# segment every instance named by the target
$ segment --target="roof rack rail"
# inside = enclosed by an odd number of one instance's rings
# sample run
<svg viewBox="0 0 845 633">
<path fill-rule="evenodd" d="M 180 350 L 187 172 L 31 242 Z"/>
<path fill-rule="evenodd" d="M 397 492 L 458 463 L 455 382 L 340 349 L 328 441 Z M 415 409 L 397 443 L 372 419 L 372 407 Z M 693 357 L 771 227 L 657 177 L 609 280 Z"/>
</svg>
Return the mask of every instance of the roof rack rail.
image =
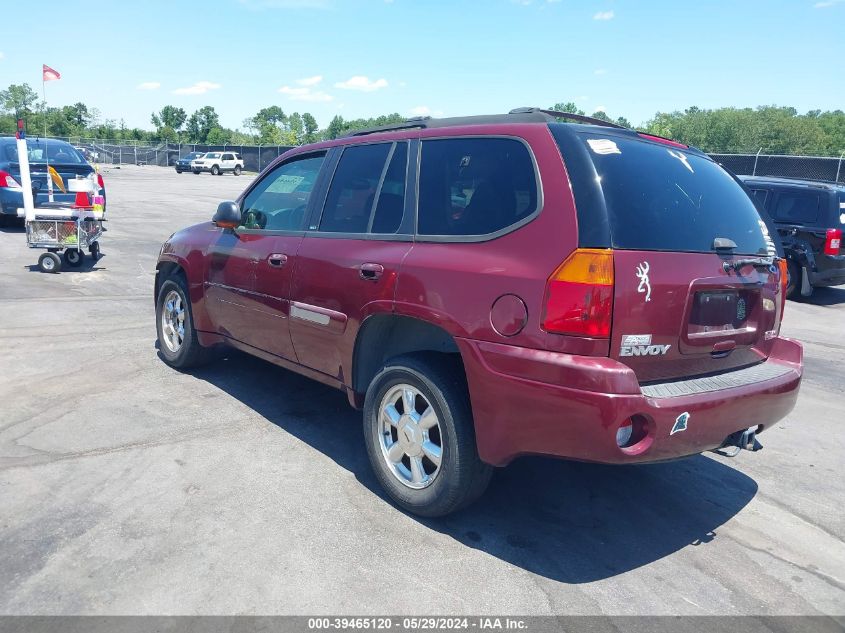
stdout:
<svg viewBox="0 0 845 633">
<path fill-rule="evenodd" d="M 508 123 L 547 123 L 559 118 L 571 119 L 579 122 L 620 129 L 628 130 L 629 128 L 604 120 L 572 113 L 561 112 L 533 107 L 522 107 L 511 110 L 508 114 L 488 115 L 480 115 L 464 117 L 432 118 L 428 116 L 413 117 L 397 123 L 351 131 L 343 135 L 343 138 L 355 137 L 378 133 L 419 128 L 437 128 L 464 125 L 474 125 Z"/>
<path fill-rule="evenodd" d="M 420 128 L 428 128 L 427 121 L 432 118 L 428 116 L 420 116 L 418 117 L 412 117 L 402 122 L 398 123 L 354 130 L 342 136 L 345 137 L 351 137 L 360 136 L 382 132 L 394 131 L 398 130 Z"/>
<path fill-rule="evenodd" d="M 510 111 L 509 114 L 525 114 L 537 112 L 547 115 L 553 118 L 564 118 L 590 124 L 620 129 L 629 129 L 627 127 L 605 120 L 578 114 L 532 107 L 520 107 Z"/>
</svg>

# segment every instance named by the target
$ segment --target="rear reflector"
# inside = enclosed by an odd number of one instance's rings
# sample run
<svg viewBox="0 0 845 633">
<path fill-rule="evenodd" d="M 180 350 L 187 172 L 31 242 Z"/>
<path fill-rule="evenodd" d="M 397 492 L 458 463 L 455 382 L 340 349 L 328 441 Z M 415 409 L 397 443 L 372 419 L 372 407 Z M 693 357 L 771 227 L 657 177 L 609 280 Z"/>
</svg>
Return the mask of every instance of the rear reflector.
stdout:
<svg viewBox="0 0 845 633">
<path fill-rule="evenodd" d="M 0 170 L 0 188 L 19 189 L 21 188 L 21 185 L 8 173 L 4 171 Z"/>
<path fill-rule="evenodd" d="M 826 233 L 826 240 L 824 250 L 824 254 L 829 255 L 838 256 L 840 253 L 842 233 L 842 229 L 828 229 Z"/>
<path fill-rule="evenodd" d="M 544 313 L 542 323 L 543 329 L 551 333 L 602 338 L 608 338 L 610 334 L 614 285 L 613 256 L 611 250 L 595 249 L 576 249 L 547 280 Z"/>
</svg>

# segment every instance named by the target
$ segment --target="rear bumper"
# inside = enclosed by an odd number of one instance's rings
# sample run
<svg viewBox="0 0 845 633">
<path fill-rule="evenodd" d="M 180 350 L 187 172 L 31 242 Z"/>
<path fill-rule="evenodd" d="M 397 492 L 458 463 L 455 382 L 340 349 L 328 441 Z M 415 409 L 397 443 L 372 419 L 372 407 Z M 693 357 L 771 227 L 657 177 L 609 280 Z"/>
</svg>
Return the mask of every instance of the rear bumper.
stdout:
<svg viewBox="0 0 845 633">
<path fill-rule="evenodd" d="M 834 256 L 821 254 L 816 257 L 815 261 L 816 265 L 816 269 L 808 272 L 810 283 L 815 286 L 832 286 L 845 284 L 845 255 Z"/>
<path fill-rule="evenodd" d="M 780 366 L 776 377 L 734 387 L 674 397 L 650 397 L 642 392 L 634 374 L 628 367 L 608 358 L 583 357 L 464 339 L 458 341 L 468 379 L 479 453 L 483 461 L 499 467 L 522 455 L 547 455 L 586 461 L 620 464 L 668 460 L 699 453 L 719 447 L 730 433 L 754 426 L 760 431 L 770 427 L 789 413 L 795 405 L 802 374 L 802 349 L 800 343 L 784 338 L 777 338 L 765 366 Z M 636 414 L 647 422 L 648 436 L 632 448 L 622 449 L 617 446 L 616 433 L 620 424 Z M 689 413 L 686 431 L 669 434 L 682 413 Z"/>
</svg>

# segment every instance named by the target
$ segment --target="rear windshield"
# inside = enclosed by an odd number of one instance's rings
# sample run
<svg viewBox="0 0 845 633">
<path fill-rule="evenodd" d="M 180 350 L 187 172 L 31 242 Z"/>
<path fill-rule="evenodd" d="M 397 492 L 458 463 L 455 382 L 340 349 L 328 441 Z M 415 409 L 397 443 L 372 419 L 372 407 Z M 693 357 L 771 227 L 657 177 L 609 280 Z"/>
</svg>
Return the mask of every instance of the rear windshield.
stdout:
<svg viewBox="0 0 845 633">
<path fill-rule="evenodd" d="M 738 244 L 735 253 L 765 255 L 768 251 L 758 211 L 741 186 L 724 170 L 711 160 L 676 147 L 613 135 L 584 132 L 578 135 L 595 167 L 598 184 L 606 206 L 612 246 L 619 249 L 698 252 L 713 252 L 714 238 L 728 238 Z"/>
<path fill-rule="evenodd" d="M 26 139 L 28 159 L 30 163 L 42 163 L 67 164 L 85 164 L 86 160 L 78 150 L 63 142 Z M 18 162 L 18 153 L 16 144 L 8 144 L 5 148 L 6 159 L 12 162 Z"/>
</svg>

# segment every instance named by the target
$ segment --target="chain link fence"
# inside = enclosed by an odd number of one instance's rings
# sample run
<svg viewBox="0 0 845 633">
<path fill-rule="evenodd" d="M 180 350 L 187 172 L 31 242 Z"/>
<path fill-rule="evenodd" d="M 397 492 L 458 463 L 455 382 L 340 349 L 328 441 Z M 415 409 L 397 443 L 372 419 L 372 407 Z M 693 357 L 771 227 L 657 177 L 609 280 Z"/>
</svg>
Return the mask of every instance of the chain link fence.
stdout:
<svg viewBox="0 0 845 633">
<path fill-rule="evenodd" d="M 293 146 L 273 145 L 222 145 L 175 143 L 160 143 L 141 141 L 97 139 L 73 137 L 65 137 L 59 139 L 88 150 L 90 161 L 102 164 L 127 165 L 152 165 L 172 167 L 179 158 L 191 152 L 234 151 L 244 159 L 245 170 L 259 172 L 280 155 Z M 845 183 L 845 151 L 837 157 L 767 154 L 762 147 L 757 153 L 737 153 L 733 152 L 711 153 L 711 157 L 735 173 L 741 175 L 775 176 Z"/>
<path fill-rule="evenodd" d="M 772 176 L 845 183 L 845 152 L 838 157 L 781 155 L 773 154 L 764 154 L 762 149 L 755 154 L 749 153 L 744 154 L 718 153 L 709 154 L 712 158 L 734 173 L 741 175 Z"/>
<path fill-rule="evenodd" d="M 236 152 L 244 159 L 244 170 L 259 172 L 277 157 L 293 147 L 282 145 L 257 145 L 162 143 L 142 141 L 82 138 L 78 137 L 49 137 L 67 142 L 76 147 L 86 150 L 88 160 L 94 163 L 112 165 L 147 165 L 172 167 L 179 158 L 193 152 L 226 151 Z"/>
</svg>

